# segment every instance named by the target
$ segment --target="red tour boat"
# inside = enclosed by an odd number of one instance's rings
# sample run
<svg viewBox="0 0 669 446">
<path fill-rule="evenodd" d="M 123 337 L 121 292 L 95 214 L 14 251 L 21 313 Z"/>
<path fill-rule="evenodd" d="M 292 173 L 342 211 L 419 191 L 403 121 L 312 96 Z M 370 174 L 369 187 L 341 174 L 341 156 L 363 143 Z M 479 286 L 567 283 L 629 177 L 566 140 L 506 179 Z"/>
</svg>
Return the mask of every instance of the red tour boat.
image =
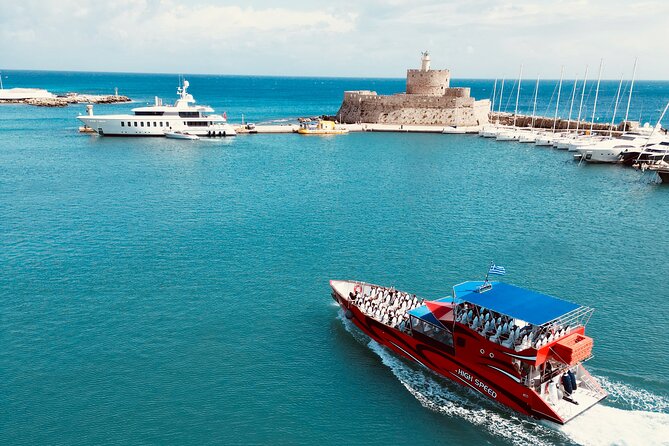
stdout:
<svg viewBox="0 0 669 446">
<path fill-rule="evenodd" d="M 374 340 L 402 356 L 523 414 L 563 424 L 604 399 L 607 394 L 581 364 L 592 356 L 593 340 L 585 335 L 585 327 L 594 310 L 590 308 L 501 282 L 467 282 L 454 286 L 452 296 L 431 301 L 391 288 L 355 281 L 331 280 L 332 296 L 343 309 L 347 318 Z"/>
</svg>

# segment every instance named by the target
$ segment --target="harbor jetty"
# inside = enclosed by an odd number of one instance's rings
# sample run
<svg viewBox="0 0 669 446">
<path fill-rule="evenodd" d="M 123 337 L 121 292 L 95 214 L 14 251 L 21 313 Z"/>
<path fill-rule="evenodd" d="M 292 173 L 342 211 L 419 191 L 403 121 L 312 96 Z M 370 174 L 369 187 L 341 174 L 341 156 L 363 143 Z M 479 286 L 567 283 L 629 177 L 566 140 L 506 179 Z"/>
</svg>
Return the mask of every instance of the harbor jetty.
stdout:
<svg viewBox="0 0 669 446">
<path fill-rule="evenodd" d="M 70 104 L 86 103 L 97 104 L 105 104 L 131 102 L 130 98 L 116 93 L 112 95 L 98 95 L 84 94 L 71 92 L 57 95 L 43 89 L 25 88 L 14 88 L 10 89 L 0 89 L 0 104 L 23 104 L 46 107 L 64 107 Z"/>
<path fill-rule="evenodd" d="M 618 124 L 604 123 L 594 123 L 587 121 L 581 121 L 558 118 L 526 115 L 500 112 L 491 112 L 489 115 L 489 122 L 505 126 L 523 128 L 546 129 L 567 130 L 569 129 L 573 131 L 578 127 L 584 131 L 590 131 L 591 127 L 593 132 L 613 132 L 614 135 L 623 132 L 633 131 L 639 128 L 640 123 L 637 121 L 622 121 Z"/>
</svg>

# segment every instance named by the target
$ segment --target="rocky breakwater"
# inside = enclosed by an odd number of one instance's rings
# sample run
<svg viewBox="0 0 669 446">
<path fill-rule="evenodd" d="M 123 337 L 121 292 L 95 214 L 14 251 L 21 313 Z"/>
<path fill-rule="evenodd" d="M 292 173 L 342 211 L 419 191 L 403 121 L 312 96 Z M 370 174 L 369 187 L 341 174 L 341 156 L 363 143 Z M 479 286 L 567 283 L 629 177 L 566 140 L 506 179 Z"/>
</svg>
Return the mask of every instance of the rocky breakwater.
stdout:
<svg viewBox="0 0 669 446">
<path fill-rule="evenodd" d="M 18 89 L 0 90 L 0 103 L 21 104 L 48 107 L 63 107 L 72 104 L 84 103 L 99 104 L 105 104 L 131 102 L 131 99 L 126 96 L 118 95 L 95 95 L 75 93 L 68 93 L 61 95 L 55 95 L 45 90 L 31 89 Z"/>
</svg>

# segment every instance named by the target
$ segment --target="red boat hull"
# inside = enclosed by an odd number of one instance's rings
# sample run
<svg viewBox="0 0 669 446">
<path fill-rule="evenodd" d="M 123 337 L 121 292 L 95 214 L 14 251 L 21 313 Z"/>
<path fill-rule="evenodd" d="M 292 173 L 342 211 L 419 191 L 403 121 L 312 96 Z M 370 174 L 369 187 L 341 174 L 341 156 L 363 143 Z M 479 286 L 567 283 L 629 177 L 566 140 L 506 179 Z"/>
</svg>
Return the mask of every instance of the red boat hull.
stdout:
<svg viewBox="0 0 669 446">
<path fill-rule="evenodd" d="M 495 401 L 523 414 L 541 419 L 545 419 L 561 424 L 565 422 L 534 390 L 522 384 L 519 371 L 515 369 L 512 360 L 520 360 L 529 364 L 534 363 L 537 359 L 537 351 L 532 349 L 518 352 L 489 341 L 467 327 L 460 324 L 455 324 L 454 333 L 454 347 L 449 347 L 419 333 L 411 335 L 386 325 L 364 314 L 355 305 L 350 305 L 347 299 L 334 291 L 333 297 L 346 313 L 346 317 L 365 333 L 377 342 L 409 360 L 416 362 L 453 381 L 470 388 Z"/>
</svg>

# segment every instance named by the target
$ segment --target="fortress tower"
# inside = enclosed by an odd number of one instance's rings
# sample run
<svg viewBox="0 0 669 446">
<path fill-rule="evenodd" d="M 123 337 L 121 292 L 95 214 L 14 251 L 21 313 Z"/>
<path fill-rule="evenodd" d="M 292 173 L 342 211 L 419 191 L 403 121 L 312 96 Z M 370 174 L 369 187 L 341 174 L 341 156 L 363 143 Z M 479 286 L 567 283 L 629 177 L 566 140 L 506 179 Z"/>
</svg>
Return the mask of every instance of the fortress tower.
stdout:
<svg viewBox="0 0 669 446">
<path fill-rule="evenodd" d="M 470 88 L 464 87 L 450 88 L 450 70 L 434 70 L 430 68 L 430 54 L 426 51 L 422 53 L 421 69 L 407 69 L 406 92 L 389 95 L 377 95 L 375 91 L 360 90 L 344 92 L 344 99 L 335 119 L 345 123 L 372 123 L 447 126 L 477 126 L 488 122 L 488 114 L 490 110 L 490 100 L 477 100 L 470 96 Z"/>
<path fill-rule="evenodd" d="M 430 57 L 428 51 L 422 53 L 421 69 L 407 69 L 406 94 L 416 94 L 434 96 L 441 96 L 445 94 L 450 84 L 450 74 L 449 70 L 430 70 Z"/>
</svg>

